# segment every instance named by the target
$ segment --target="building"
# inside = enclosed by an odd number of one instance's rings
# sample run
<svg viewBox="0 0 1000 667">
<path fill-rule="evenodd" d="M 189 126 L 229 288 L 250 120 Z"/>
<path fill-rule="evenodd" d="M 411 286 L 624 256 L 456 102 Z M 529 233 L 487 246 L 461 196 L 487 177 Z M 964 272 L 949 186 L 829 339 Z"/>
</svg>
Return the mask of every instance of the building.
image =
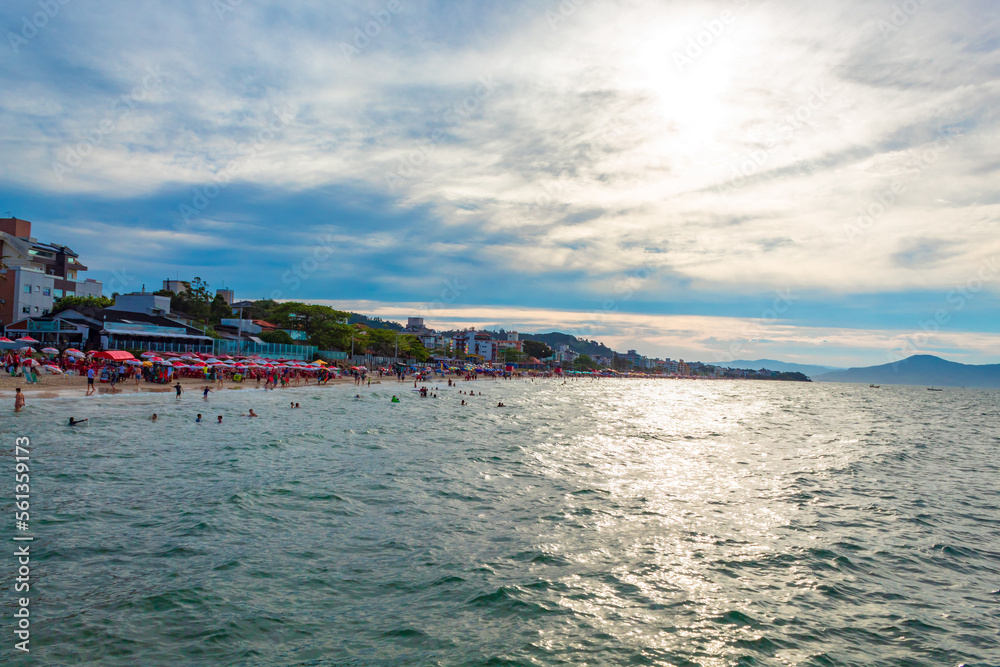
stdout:
<svg viewBox="0 0 1000 667">
<path fill-rule="evenodd" d="M 187 291 L 190 287 L 190 283 L 186 281 L 176 280 L 168 280 L 170 279 L 162 281 L 162 290 L 173 292 L 175 294 L 180 294 Z"/>
<path fill-rule="evenodd" d="M 424 319 L 420 317 L 409 317 L 406 326 L 402 331 L 405 333 L 419 334 L 432 333 L 432 331 L 425 326 Z"/>
<path fill-rule="evenodd" d="M 229 289 L 216 289 L 216 296 L 222 296 L 225 301 L 228 305 L 232 306 L 234 301 L 234 291 Z"/>
<path fill-rule="evenodd" d="M 31 235 L 31 222 L 14 218 L 2 218 L 0 222 L 0 289 L 0 324 L 9 324 L 24 318 L 47 315 L 53 310 L 54 301 L 64 296 L 100 296 L 104 288 L 99 281 L 89 279 L 81 280 L 79 274 L 88 268 L 79 261 L 79 256 L 66 246 L 40 242 Z"/>
<path fill-rule="evenodd" d="M 263 320 L 232 318 L 223 318 L 220 322 L 222 326 L 215 329 L 219 334 L 224 332 L 232 334 L 234 338 L 239 336 L 252 338 L 266 332 L 282 331 L 288 334 L 293 341 L 306 341 L 309 337 L 305 331 L 294 329 L 283 329 L 273 324 Z"/>
<path fill-rule="evenodd" d="M 170 297 L 144 292 L 132 292 L 134 293 L 116 295 L 114 305 L 108 308 L 111 310 L 146 314 L 160 316 L 166 316 L 170 314 Z"/>
<path fill-rule="evenodd" d="M 184 352 L 212 352 L 213 339 L 197 329 L 159 315 L 121 310 L 73 306 L 45 316 L 25 318 L 5 327 L 7 337 L 29 335 L 42 342 L 57 345 L 63 344 L 92 349 L 133 349 Z"/>
</svg>

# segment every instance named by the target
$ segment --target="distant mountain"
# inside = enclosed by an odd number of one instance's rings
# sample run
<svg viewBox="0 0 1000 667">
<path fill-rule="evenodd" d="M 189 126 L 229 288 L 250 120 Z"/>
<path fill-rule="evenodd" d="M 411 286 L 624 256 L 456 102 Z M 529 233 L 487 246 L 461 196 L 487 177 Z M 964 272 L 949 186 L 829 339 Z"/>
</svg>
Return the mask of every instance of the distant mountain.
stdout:
<svg viewBox="0 0 1000 667">
<path fill-rule="evenodd" d="M 895 363 L 863 368 L 853 368 L 842 371 L 827 373 L 815 378 L 819 382 L 836 382 L 903 385 L 953 386 L 996 388 L 1000 388 L 1000 364 L 988 365 L 969 365 L 952 362 L 930 355 L 916 355 Z"/>
<path fill-rule="evenodd" d="M 710 364 L 722 368 L 745 369 L 765 369 L 782 372 L 797 372 L 802 373 L 814 379 L 821 375 L 835 371 L 844 370 L 835 367 L 801 364 L 764 359 L 750 361 L 744 360 L 738 360 L 730 362 L 717 362 Z"/>
</svg>

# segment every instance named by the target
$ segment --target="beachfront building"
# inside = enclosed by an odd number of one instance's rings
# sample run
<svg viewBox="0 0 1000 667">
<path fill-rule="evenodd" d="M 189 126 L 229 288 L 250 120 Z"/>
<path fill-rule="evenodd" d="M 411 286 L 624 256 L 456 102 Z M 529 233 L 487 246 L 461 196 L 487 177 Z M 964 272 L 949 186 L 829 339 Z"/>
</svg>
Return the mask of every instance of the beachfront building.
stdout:
<svg viewBox="0 0 1000 667">
<path fill-rule="evenodd" d="M 7 337 L 28 335 L 44 343 L 107 350 L 135 349 L 159 351 L 196 352 L 212 352 L 212 339 L 196 328 L 184 325 L 161 315 L 93 307 L 74 306 L 59 310 L 47 316 L 26 318 L 5 327 Z"/>
<path fill-rule="evenodd" d="M 79 274 L 88 268 L 79 261 L 79 256 L 66 246 L 40 242 L 32 236 L 31 221 L 3 217 L 0 222 L 0 324 L 8 325 L 26 318 L 48 315 L 53 309 L 55 300 L 63 296 L 101 296 L 103 289 L 102 282 L 90 279 L 80 280 Z"/>
<path fill-rule="evenodd" d="M 169 316 L 171 301 L 169 297 L 146 292 L 134 292 L 132 293 L 115 295 L 114 305 L 109 307 L 110 310 L 145 314 L 159 316 Z"/>
<path fill-rule="evenodd" d="M 241 335 L 245 338 L 249 337 L 256 342 L 263 342 L 256 338 L 260 334 L 269 332 L 282 331 L 288 334 L 293 341 L 305 341 L 309 339 L 306 331 L 295 329 L 285 329 L 263 320 L 231 318 L 224 318 L 220 321 L 222 326 L 216 326 L 216 332 L 232 334 L 234 338 Z"/>
</svg>

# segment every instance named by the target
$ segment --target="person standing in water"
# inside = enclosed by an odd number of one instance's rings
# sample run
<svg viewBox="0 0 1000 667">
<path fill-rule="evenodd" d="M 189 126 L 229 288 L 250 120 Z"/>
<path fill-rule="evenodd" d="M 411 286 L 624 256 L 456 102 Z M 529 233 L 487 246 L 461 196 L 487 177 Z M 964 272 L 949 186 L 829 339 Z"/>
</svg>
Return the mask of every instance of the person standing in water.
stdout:
<svg viewBox="0 0 1000 667">
<path fill-rule="evenodd" d="M 181 397 L 182 391 L 182 386 L 180 382 L 178 381 L 174 388 L 176 392 L 176 396 L 178 399 Z"/>
<path fill-rule="evenodd" d="M 15 390 L 15 396 L 14 411 L 17 412 L 21 411 L 25 405 L 25 395 L 21 392 L 21 388 L 17 387 Z"/>
</svg>

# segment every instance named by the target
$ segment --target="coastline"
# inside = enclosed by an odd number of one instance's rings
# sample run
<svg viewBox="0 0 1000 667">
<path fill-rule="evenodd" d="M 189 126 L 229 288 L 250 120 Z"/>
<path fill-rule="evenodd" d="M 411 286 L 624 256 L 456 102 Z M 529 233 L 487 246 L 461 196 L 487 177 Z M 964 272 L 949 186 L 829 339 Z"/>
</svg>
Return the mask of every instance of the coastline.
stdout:
<svg viewBox="0 0 1000 667">
<path fill-rule="evenodd" d="M 0 400 L 13 400 L 15 388 L 20 387 L 26 398 L 35 400 L 65 398 L 86 398 L 87 378 L 83 376 L 68 376 L 50 375 L 40 376 L 39 384 L 28 384 L 25 378 L 2 375 L 0 379 Z M 214 381 L 196 378 L 180 378 L 169 384 L 156 384 L 142 381 L 137 387 L 133 381 L 125 381 L 117 385 L 117 391 L 112 393 L 107 383 L 94 382 L 97 389 L 93 396 L 132 395 L 138 393 L 166 393 L 174 391 L 173 386 L 178 380 L 185 391 L 199 391 L 207 384 L 213 392 L 220 391 L 254 389 L 259 388 L 255 380 L 239 383 L 228 380 L 220 390 Z M 353 383 L 354 379 L 350 376 L 343 376 L 339 378 L 332 378 L 324 385 L 319 385 L 315 381 L 290 388 L 316 388 Z"/>
</svg>

